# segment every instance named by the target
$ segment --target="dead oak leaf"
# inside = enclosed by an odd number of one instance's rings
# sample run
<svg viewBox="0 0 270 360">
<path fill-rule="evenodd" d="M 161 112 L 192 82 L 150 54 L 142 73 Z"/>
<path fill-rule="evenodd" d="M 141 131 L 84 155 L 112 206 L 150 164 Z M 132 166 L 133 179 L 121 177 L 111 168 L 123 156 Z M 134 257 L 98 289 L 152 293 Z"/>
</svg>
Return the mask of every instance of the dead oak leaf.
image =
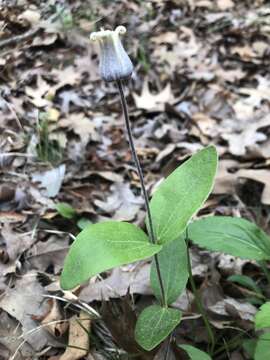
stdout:
<svg viewBox="0 0 270 360">
<path fill-rule="evenodd" d="M 63 321 L 63 316 L 61 312 L 59 304 L 57 300 L 53 298 L 48 300 L 48 305 L 49 303 L 50 308 L 46 314 L 44 316 L 41 321 L 42 325 L 46 326 L 46 330 L 52 334 L 54 336 L 59 337 L 63 335 L 66 331 L 68 326 L 67 322 Z"/>
<path fill-rule="evenodd" d="M 18 326 L 18 322 L 14 318 L 9 316 L 7 312 L 1 310 L 0 317 L 0 347 L 1 359 L 12 359 L 10 356 L 15 353 L 18 348 L 21 344 L 22 340 L 19 338 L 22 332 L 20 327 Z M 27 342 L 21 349 L 20 354 L 19 353 L 15 360 L 22 360 L 27 358 L 29 359 L 33 356 L 35 351 L 31 347 Z M 8 355 L 5 356 L 5 351 L 3 351 L 2 346 L 4 346 L 8 351 Z"/>
<path fill-rule="evenodd" d="M 220 10 L 222 10 L 222 11 L 230 9 L 234 7 L 235 5 L 233 1 L 231 0 L 217 0 L 217 4 Z"/>
<path fill-rule="evenodd" d="M 54 69 L 52 70 L 52 74 L 55 78 L 56 81 L 57 79 L 57 84 L 50 88 L 50 96 L 54 97 L 55 94 L 58 90 L 67 85 L 74 86 L 80 81 L 81 74 L 75 70 L 77 69 L 73 66 L 69 66 L 59 70 L 58 69 Z"/>
<path fill-rule="evenodd" d="M 40 241 L 36 243 L 33 247 L 26 252 L 25 257 L 27 263 L 31 269 L 36 269 L 42 272 L 48 268 L 53 266 L 54 274 L 57 274 L 62 269 L 65 257 L 69 249 L 69 238 L 62 238 L 52 235 L 46 242 Z"/>
<path fill-rule="evenodd" d="M 11 226 L 7 223 L 2 227 L 1 232 L 0 232 L 4 241 L 8 255 L 10 260 L 14 260 L 25 251 L 29 249 L 34 242 L 35 240 L 33 236 L 30 235 L 32 234 L 26 233 L 18 233 L 13 230 Z"/>
<path fill-rule="evenodd" d="M 237 182 L 238 174 L 232 171 L 232 170 L 237 168 L 240 165 L 237 161 L 225 159 L 219 162 L 219 165 L 216 178 L 215 181 L 215 185 L 213 191 L 214 194 L 231 194 L 235 191 L 235 187 Z"/>
<path fill-rule="evenodd" d="M 270 102 L 270 80 L 261 76 L 257 76 L 258 84 L 257 88 L 242 88 L 240 89 L 240 93 L 241 93 L 249 96 L 243 101 L 247 104 L 251 105 L 255 107 L 259 107 L 260 106 L 262 101 L 265 100 Z"/>
<path fill-rule="evenodd" d="M 233 298 L 229 297 L 226 298 L 218 301 L 214 304 L 208 307 L 208 309 L 211 313 L 228 317 L 237 318 L 239 318 L 243 320 L 253 321 L 254 317 L 255 314 L 257 310 L 255 306 L 247 302 L 241 301 L 241 302 Z"/>
<path fill-rule="evenodd" d="M 193 68 L 195 67 L 193 62 L 192 67 L 190 63 L 193 58 L 195 58 L 195 62 L 197 66 L 201 63 L 201 59 L 197 59 L 198 55 L 202 53 L 203 49 L 201 45 L 197 40 L 192 30 L 189 28 L 182 26 L 180 29 L 182 34 L 178 37 L 173 46 L 172 50 L 168 51 L 167 45 L 160 45 L 155 49 L 152 56 L 156 59 L 158 63 L 167 64 L 169 65 L 171 71 L 175 71 L 177 68 L 181 68 L 186 66 Z"/>
<path fill-rule="evenodd" d="M 95 300 L 100 301 L 107 301 L 111 298 L 118 298 L 125 295 L 129 292 L 131 294 L 140 294 L 149 295 L 153 293 L 150 286 L 150 263 L 144 263 L 137 266 L 127 266 L 113 269 L 111 273 L 107 278 L 100 281 L 93 282 L 92 281 L 82 289 L 79 296 L 80 300 L 90 302 Z"/>
<path fill-rule="evenodd" d="M 160 93 L 156 94 L 151 93 L 149 89 L 149 86 L 147 81 L 145 81 L 143 87 L 141 94 L 142 95 L 133 94 L 134 99 L 137 107 L 148 111 L 164 111 L 166 102 L 167 103 L 169 103 L 173 102 L 174 98 L 171 88 L 171 84 L 169 82 L 166 86 Z"/>
<path fill-rule="evenodd" d="M 270 177 L 270 169 L 241 169 L 241 170 L 237 172 L 237 176 L 240 177 L 250 179 L 264 184 L 264 188 L 262 194 L 261 201 L 263 204 L 270 205 L 270 185 L 269 181 Z"/>
<path fill-rule="evenodd" d="M 32 10 L 28 9 L 19 15 L 18 19 L 21 20 L 25 20 L 30 24 L 33 26 L 33 25 L 37 25 L 39 23 L 41 15 L 40 14 L 37 10 Z"/>
<path fill-rule="evenodd" d="M 44 171 L 40 171 L 32 173 L 32 178 L 33 182 L 36 182 L 40 184 L 40 188 L 42 188 L 45 196 L 50 197 L 54 197 L 58 194 L 60 190 L 65 176 L 66 168 L 65 164 L 62 164 L 57 167 Z"/>
<path fill-rule="evenodd" d="M 52 338 L 52 336 L 48 334 L 46 330 L 42 328 L 35 332 L 33 330 L 37 328 L 37 324 L 34 318 L 43 314 L 48 311 L 47 303 L 44 302 L 44 290 L 39 283 L 36 276 L 36 273 L 28 273 L 15 283 L 14 288 L 8 288 L 0 301 L 0 308 L 7 312 L 11 316 L 19 321 L 22 326 L 23 337 L 37 352 L 50 344 L 58 346 L 58 342 Z"/>
<path fill-rule="evenodd" d="M 246 45 L 244 46 L 234 46 L 231 50 L 232 54 L 235 54 L 239 55 L 240 58 L 245 61 L 251 61 L 255 56 L 256 58 L 256 54 L 255 52 L 250 46 Z"/>
<path fill-rule="evenodd" d="M 67 129 L 73 130 L 74 133 L 79 136 L 83 144 L 86 145 L 90 139 L 97 142 L 100 140 L 100 137 L 96 130 L 96 128 L 94 122 L 89 119 L 85 117 L 84 113 L 72 113 L 74 114 L 70 114 L 68 118 L 62 119 L 58 122 L 58 127 L 65 128 L 69 128 Z"/>
<path fill-rule="evenodd" d="M 257 131 L 264 127 L 270 126 L 270 116 L 266 116 L 266 117 L 252 124 L 248 124 L 248 126 L 243 127 L 243 131 L 236 133 L 225 133 L 221 135 L 223 139 L 228 141 L 229 145 L 229 149 L 230 153 L 234 155 L 241 156 L 245 155 L 248 148 L 254 147 L 256 144 L 267 140 L 267 136 L 263 132 Z"/>
<path fill-rule="evenodd" d="M 73 104 L 77 107 L 81 108 L 85 108 L 90 105 L 88 101 L 84 99 L 81 98 L 77 92 L 71 89 L 72 90 L 67 90 L 63 91 L 59 94 L 59 98 L 60 98 L 62 103 L 61 106 L 61 112 L 64 114 L 68 114 L 70 109 L 70 105 Z"/>
<path fill-rule="evenodd" d="M 33 87 L 27 86 L 25 88 L 25 92 L 29 99 L 32 104 L 39 108 L 45 107 L 46 106 L 50 103 L 48 99 L 45 98 L 45 97 L 50 89 L 50 85 L 39 75 L 37 77 L 37 84 L 36 88 L 31 88 Z"/>
<path fill-rule="evenodd" d="M 112 218 L 119 221 L 132 221 L 140 209 L 143 203 L 143 199 L 139 196 L 135 196 L 131 189 L 129 185 L 125 183 L 119 183 L 117 182 L 110 187 L 111 193 L 110 195 L 106 196 L 106 201 L 96 200 L 94 201 L 95 205 L 102 209 L 106 213 L 113 214 Z"/>
<path fill-rule="evenodd" d="M 65 351 L 63 355 L 58 360 L 77 360 L 87 355 L 89 348 L 89 341 L 90 337 L 88 333 L 90 330 L 91 322 L 89 314 L 85 313 L 86 312 L 81 311 L 79 317 L 75 316 L 71 318 L 69 332 L 68 346 Z"/>
<path fill-rule="evenodd" d="M 172 44 L 172 45 L 176 43 L 177 41 L 177 36 L 176 32 L 168 31 L 169 32 L 162 33 L 157 36 L 152 37 L 150 40 L 158 45 L 159 45 L 163 43 Z"/>
</svg>

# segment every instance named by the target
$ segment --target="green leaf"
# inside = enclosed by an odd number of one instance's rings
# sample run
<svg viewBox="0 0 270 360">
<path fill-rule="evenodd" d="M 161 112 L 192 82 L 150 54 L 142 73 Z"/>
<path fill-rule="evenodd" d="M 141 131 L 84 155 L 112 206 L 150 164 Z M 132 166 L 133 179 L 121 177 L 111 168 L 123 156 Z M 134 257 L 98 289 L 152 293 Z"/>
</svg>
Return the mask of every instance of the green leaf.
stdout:
<svg viewBox="0 0 270 360">
<path fill-rule="evenodd" d="M 256 347 L 255 352 L 254 360 L 269 360 L 270 356 L 270 332 L 266 333 L 265 333 L 259 337 Z"/>
<path fill-rule="evenodd" d="M 169 305 L 174 302 L 185 288 L 189 276 L 187 266 L 187 252 L 185 240 L 181 238 L 175 240 L 164 245 L 163 249 L 159 252 L 158 257 L 161 272 L 162 280 L 164 287 L 165 293 L 166 305 Z M 151 269 L 151 277 L 150 275 L 152 289 L 157 299 L 162 303 L 162 296 L 159 284 L 156 266 L 153 259 Z"/>
<path fill-rule="evenodd" d="M 244 275 L 240 275 L 236 274 L 236 275 L 229 276 L 227 280 L 238 284 L 259 294 L 260 295 L 262 295 L 262 291 L 261 290 L 253 279 L 249 277 Z"/>
<path fill-rule="evenodd" d="M 218 251 L 243 258 L 257 260 L 270 259 L 270 237 L 254 224 L 244 219 L 238 218 L 219 216 L 214 217 L 209 217 L 195 221 L 189 225 L 188 230 L 189 238 L 196 244 L 209 250 Z"/>
<path fill-rule="evenodd" d="M 266 303 L 262 305 L 258 311 L 255 316 L 255 328 L 256 330 L 265 328 L 269 327 L 270 329 L 270 302 L 266 302 Z"/>
<path fill-rule="evenodd" d="M 135 329 L 135 338 L 139 345 L 145 350 L 150 351 L 162 342 L 174 329 L 180 322 L 182 313 L 178 310 L 170 308 L 162 307 L 158 305 L 151 305 L 142 311 L 142 312 L 139 316 Z"/>
<path fill-rule="evenodd" d="M 205 352 L 198 349 L 193 346 L 184 344 L 180 345 L 177 345 L 181 348 L 186 351 L 189 356 L 190 359 L 193 360 L 211 360 L 211 357 L 206 353 Z"/>
<path fill-rule="evenodd" d="M 260 306 L 265 302 L 262 300 L 266 298 L 262 295 L 258 297 L 258 295 L 254 295 L 256 296 L 251 296 L 245 297 L 246 302 L 248 302 L 255 306 Z"/>
<path fill-rule="evenodd" d="M 152 219 L 156 237 L 159 243 L 164 244 L 179 237 L 186 227 L 191 218 L 201 207 L 209 195 L 212 188 L 217 166 L 217 153 L 215 147 L 211 146 L 200 151 L 179 167 L 174 171 L 163 181 L 154 194 L 150 203 L 152 215 Z"/>
<path fill-rule="evenodd" d="M 64 268 L 61 277 L 61 286 L 64 290 L 71 289 L 87 280 L 89 278 L 99 273 L 117 266 L 140 260 L 151 256 L 161 250 L 161 246 L 151 244 L 146 234 L 139 228 L 134 225 L 124 222 L 117 222 L 110 221 L 106 222 L 90 225 L 80 232 L 75 241 L 72 245 L 66 258 L 64 264 Z"/>
<path fill-rule="evenodd" d="M 242 344 L 243 348 L 248 355 L 249 355 L 251 359 L 254 359 L 254 355 L 257 342 L 257 340 L 255 339 L 244 339 Z"/>
<path fill-rule="evenodd" d="M 78 228 L 82 230 L 88 226 L 92 224 L 92 222 L 88 219 L 83 217 L 81 218 L 77 221 L 77 224 Z"/>
<path fill-rule="evenodd" d="M 57 204 L 56 203 L 55 207 L 59 214 L 65 218 L 70 219 L 71 219 L 76 216 L 76 211 L 67 203 L 61 202 Z"/>
</svg>

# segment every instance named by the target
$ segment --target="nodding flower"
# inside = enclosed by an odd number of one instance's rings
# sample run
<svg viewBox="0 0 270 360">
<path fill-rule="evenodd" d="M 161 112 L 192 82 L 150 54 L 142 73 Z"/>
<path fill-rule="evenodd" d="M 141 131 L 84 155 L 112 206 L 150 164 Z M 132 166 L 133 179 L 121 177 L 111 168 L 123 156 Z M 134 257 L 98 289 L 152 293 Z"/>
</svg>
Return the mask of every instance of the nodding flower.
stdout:
<svg viewBox="0 0 270 360">
<path fill-rule="evenodd" d="M 130 77 L 133 71 L 133 65 L 121 42 L 119 35 L 125 34 L 126 30 L 125 26 L 119 26 L 114 30 L 106 30 L 102 29 L 97 32 L 93 32 L 90 36 L 90 41 L 98 41 L 100 45 L 100 55 L 101 55 L 99 68 L 102 79 L 107 82 L 121 80 Z"/>
</svg>

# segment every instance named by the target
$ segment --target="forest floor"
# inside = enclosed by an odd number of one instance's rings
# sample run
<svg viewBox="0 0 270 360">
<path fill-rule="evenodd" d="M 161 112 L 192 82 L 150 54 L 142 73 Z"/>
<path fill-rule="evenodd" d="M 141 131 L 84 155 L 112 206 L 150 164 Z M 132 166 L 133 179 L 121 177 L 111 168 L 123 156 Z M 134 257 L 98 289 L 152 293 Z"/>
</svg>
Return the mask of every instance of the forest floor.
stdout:
<svg viewBox="0 0 270 360">
<path fill-rule="evenodd" d="M 219 154 L 219 167 L 213 191 L 198 216 L 210 214 L 241 216 L 254 222 L 264 230 L 270 232 L 270 10 L 267 0 L 230 0 L 72 1 L 13 1 L 2 6 L 0 16 L 0 229 L 0 359 L 44 359 L 57 360 L 86 359 L 91 360 L 128 358 L 122 350 L 126 345 L 121 342 L 121 326 L 126 325 L 126 306 L 131 300 L 126 295 L 128 291 L 137 312 L 154 299 L 149 282 L 149 265 L 147 261 L 117 268 L 93 279 L 73 292 L 62 292 L 59 283 L 63 262 L 73 238 L 86 224 L 111 219 L 128 221 L 142 226 L 145 212 L 138 178 L 128 147 L 117 88 L 114 83 L 104 83 L 99 77 L 97 48 L 89 42 L 89 33 L 102 27 L 112 29 L 121 24 L 127 28 L 124 44 L 135 66 L 133 77 L 125 87 L 131 114 L 132 126 L 149 193 L 156 183 L 169 174 L 190 155 L 209 144 L 215 144 Z M 191 247 L 193 274 L 206 310 L 217 337 L 224 346 L 213 358 L 238 360 L 251 359 L 238 341 L 234 346 L 231 340 L 246 335 L 253 337 L 253 319 L 258 307 L 249 302 L 249 290 L 228 280 L 229 275 L 242 274 L 249 276 L 270 296 L 270 288 L 258 263 Z M 175 331 L 174 337 L 206 350 L 207 336 L 189 287 L 176 303 L 187 318 Z M 103 315 L 102 321 L 94 322 L 89 314 L 92 308 Z M 156 358 L 164 359 L 162 348 Z M 171 353 L 171 359 L 185 357 Z M 80 317 L 84 325 L 84 329 L 77 324 Z M 114 308 L 123 312 L 112 315 Z"/>
</svg>

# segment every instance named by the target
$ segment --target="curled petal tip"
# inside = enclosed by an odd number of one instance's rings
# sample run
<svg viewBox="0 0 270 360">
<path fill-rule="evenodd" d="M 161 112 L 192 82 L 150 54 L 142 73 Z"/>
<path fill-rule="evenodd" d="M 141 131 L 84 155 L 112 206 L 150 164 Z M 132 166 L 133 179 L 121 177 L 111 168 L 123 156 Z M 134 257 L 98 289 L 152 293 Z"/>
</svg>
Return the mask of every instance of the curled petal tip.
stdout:
<svg viewBox="0 0 270 360">
<path fill-rule="evenodd" d="M 122 25 L 118 26 L 117 26 L 115 30 L 115 32 L 122 35 L 126 33 L 126 28 Z"/>
</svg>

